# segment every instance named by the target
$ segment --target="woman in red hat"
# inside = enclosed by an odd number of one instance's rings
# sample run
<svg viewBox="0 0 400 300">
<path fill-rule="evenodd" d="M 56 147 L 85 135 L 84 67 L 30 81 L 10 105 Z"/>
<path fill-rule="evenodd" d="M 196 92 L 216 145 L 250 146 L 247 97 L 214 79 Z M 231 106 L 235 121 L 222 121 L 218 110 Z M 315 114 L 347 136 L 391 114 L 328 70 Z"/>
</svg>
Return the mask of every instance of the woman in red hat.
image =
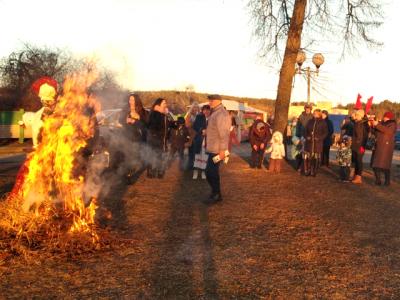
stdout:
<svg viewBox="0 0 400 300">
<path fill-rule="evenodd" d="M 383 117 L 383 120 L 380 122 L 374 121 L 373 126 L 375 130 L 376 136 L 376 141 L 375 148 L 372 161 L 372 168 L 373 168 L 376 180 L 375 182 L 378 186 L 382 184 L 381 179 L 381 174 L 384 173 L 385 180 L 384 185 L 390 185 L 390 172 L 395 143 L 396 123 L 394 114 L 391 112 L 386 112 Z"/>
</svg>

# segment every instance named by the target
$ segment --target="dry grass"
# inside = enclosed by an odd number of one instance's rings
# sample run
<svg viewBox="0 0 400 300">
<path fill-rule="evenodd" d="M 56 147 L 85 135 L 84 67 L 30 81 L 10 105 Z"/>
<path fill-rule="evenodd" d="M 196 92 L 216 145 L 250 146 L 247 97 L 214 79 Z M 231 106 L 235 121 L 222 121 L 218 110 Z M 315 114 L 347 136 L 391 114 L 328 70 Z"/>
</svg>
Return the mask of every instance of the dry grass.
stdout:
<svg viewBox="0 0 400 300">
<path fill-rule="evenodd" d="M 55 255 L 50 259 L 40 259 L 40 265 L 29 263 L 22 257 L 15 256 L 0 265 L 0 294 L 7 298 L 30 298 L 183 299 L 395 299 L 400 293 L 400 239 L 398 233 L 398 221 L 400 217 L 399 186 L 398 177 L 390 188 L 374 186 L 372 177 L 367 173 L 361 186 L 337 182 L 338 168 L 322 169 L 316 178 L 300 176 L 287 164 L 281 174 L 271 174 L 263 170 L 251 170 L 242 158 L 234 157 L 222 171 L 223 202 L 213 206 L 206 206 L 201 202 L 209 193 L 208 184 L 200 179 L 194 182 L 188 173 L 180 173 L 175 165 L 169 171 L 165 179 L 148 179 L 143 175 L 132 185 L 117 184 L 100 205 L 112 213 L 112 218 L 103 224 L 116 242 L 124 245 L 103 251 L 86 252 L 72 257 Z M 43 246 L 39 251 L 43 256 L 48 250 Z"/>
<path fill-rule="evenodd" d="M 108 247 L 112 240 L 107 230 L 102 229 L 94 225 L 87 232 L 70 232 L 71 225 L 73 224 L 73 213 L 65 213 L 62 209 L 58 209 L 48 203 L 43 203 L 37 211 L 33 211 L 25 212 L 21 210 L 22 205 L 18 199 L 4 197 L 3 201 L 0 201 L 0 251 L 2 254 L 0 258 L 0 264 L 7 260 L 11 260 L 22 258 L 28 263 L 50 258 L 62 258 L 64 257 L 73 258 L 80 255 L 90 253 Z M 101 233 L 101 240 L 97 237 Z"/>
</svg>

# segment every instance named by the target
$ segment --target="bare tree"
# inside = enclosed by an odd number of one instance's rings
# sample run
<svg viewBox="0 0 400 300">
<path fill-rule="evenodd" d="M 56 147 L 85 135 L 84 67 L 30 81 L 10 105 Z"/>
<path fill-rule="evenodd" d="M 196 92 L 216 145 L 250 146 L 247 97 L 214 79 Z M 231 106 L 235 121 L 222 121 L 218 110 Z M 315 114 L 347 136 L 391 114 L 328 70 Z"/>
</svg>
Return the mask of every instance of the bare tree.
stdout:
<svg viewBox="0 0 400 300">
<path fill-rule="evenodd" d="M 32 95 L 30 88 L 32 83 L 37 79 L 43 76 L 49 76 L 55 79 L 61 84 L 66 74 L 75 69 L 78 64 L 76 60 L 71 55 L 65 51 L 60 49 L 52 49 L 45 47 L 38 47 L 28 44 L 24 44 L 22 49 L 12 52 L 9 56 L 2 59 L 0 63 L 1 86 L 9 90 L 13 91 L 15 101 L 14 102 L 15 108 L 23 108 L 29 110 L 35 110 L 41 107 L 36 95 Z"/>
<path fill-rule="evenodd" d="M 82 58 L 76 58 L 71 54 L 64 50 L 56 48 L 38 47 L 27 44 L 24 44 L 21 50 L 14 51 L 7 57 L 2 59 L 0 63 L 1 87 L 14 95 L 14 108 L 23 108 L 26 110 L 34 111 L 40 108 L 41 104 L 37 96 L 33 94 L 30 88 L 34 81 L 43 76 L 48 76 L 54 78 L 61 86 L 66 75 L 74 72 L 95 71 L 98 75 L 97 79 L 91 87 L 91 90 L 99 94 L 116 94 L 120 93 L 122 89 L 116 80 L 116 75 L 108 69 L 102 66 L 100 62 Z"/>
<path fill-rule="evenodd" d="M 292 89 L 292 83 L 295 72 L 296 59 L 298 51 L 312 44 L 318 43 L 317 39 L 334 40 L 343 44 L 341 55 L 342 59 L 346 52 L 356 50 L 360 44 L 365 44 L 370 47 L 378 47 L 382 45 L 379 41 L 375 40 L 372 36 L 373 31 L 383 23 L 382 8 L 379 0 L 338 0 L 334 1 L 324 0 L 249 0 L 248 5 L 253 17 L 255 27 L 254 34 L 261 43 L 261 55 L 265 57 L 272 53 L 275 58 L 281 59 L 281 49 L 286 41 L 280 74 L 275 109 L 274 129 L 283 132 L 286 127 Z"/>
<path fill-rule="evenodd" d="M 192 104 L 194 100 L 193 97 L 193 95 L 195 91 L 195 86 L 193 84 L 189 84 L 185 86 L 185 92 L 187 96 L 189 103 Z"/>
<path fill-rule="evenodd" d="M 22 49 L 11 53 L 9 56 L 3 59 L 0 64 L 0 73 L 2 77 L 2 86 L 13 89 L 21 95 L 27 91 L 32 83 L 38 78 L 45 76 L 50 76 L 61 82 L 66 74 L 75 68 L 76 63 L 68 53 L 60 49 L 52 49 L 44 47 L 41 48 L 27 44 L 25 44 Z"/>
</svg>

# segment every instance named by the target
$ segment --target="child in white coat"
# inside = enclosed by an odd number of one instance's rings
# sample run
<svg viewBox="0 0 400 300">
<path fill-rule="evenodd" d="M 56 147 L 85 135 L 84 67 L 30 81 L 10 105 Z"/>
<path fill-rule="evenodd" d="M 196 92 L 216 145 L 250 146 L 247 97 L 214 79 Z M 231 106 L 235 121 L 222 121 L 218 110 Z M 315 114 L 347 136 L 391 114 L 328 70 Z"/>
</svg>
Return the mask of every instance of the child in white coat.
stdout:
<svg viewBox="0 0 400 300">
<path fill-rule="evenodd" d="M 270 146 L 266 151 L 266 153 L 271 153 L 269 164 L 269 171 L 272 171 L 280 174 L 282 161 L 285 156 L 285 148 L 283 142 L 283 134 L 278 131 L 277 131 L 273 133 Z"/>
</svg>

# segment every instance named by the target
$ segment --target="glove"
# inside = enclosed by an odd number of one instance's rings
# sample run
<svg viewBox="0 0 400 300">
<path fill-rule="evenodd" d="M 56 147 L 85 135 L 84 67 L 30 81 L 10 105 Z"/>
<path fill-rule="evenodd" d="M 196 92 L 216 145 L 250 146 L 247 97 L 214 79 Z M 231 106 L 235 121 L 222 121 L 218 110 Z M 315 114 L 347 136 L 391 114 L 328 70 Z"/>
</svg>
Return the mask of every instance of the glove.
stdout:
<svg viewBox="0 0 400 300">
<path fill-rule="evenodd" d="M 362 145 L 359 150 L 360 153 L 363 154 L 365 153 L 365 149 Z"/>
</svg>

